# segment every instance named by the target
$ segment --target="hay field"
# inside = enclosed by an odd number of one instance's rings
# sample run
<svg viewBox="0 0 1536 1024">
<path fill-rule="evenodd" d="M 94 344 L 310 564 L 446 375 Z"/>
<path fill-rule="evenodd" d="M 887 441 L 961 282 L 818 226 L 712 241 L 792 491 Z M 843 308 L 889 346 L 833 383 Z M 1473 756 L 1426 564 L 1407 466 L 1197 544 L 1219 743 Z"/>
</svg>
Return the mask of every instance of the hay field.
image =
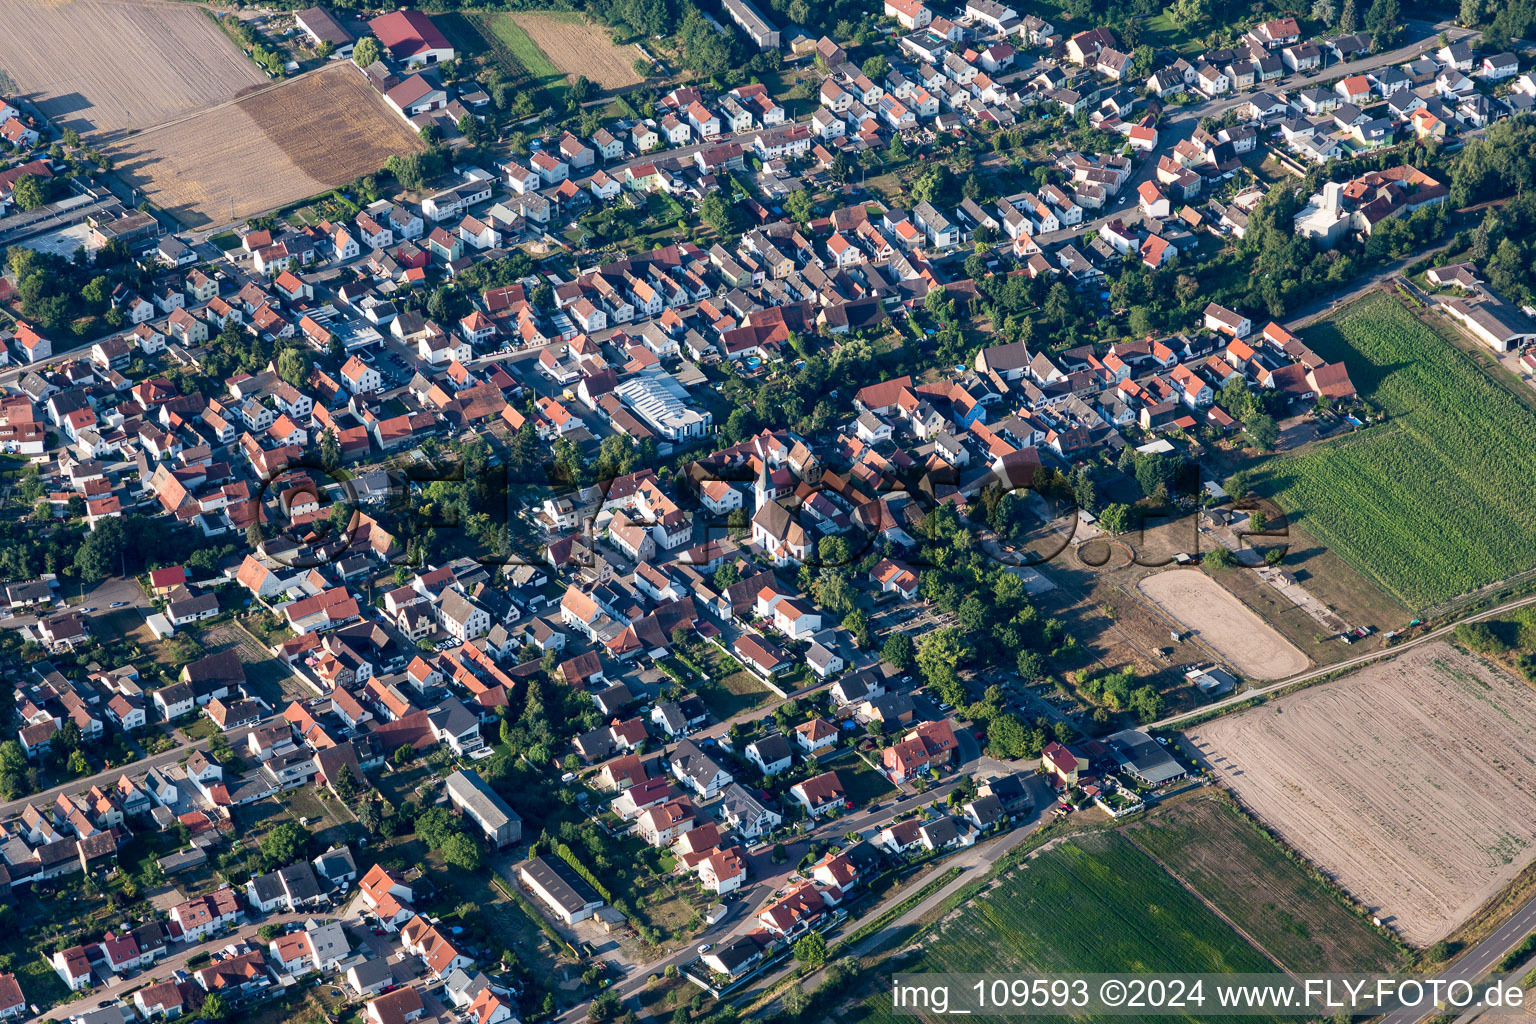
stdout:
<svg viewBox="0 0 1536 1024">
<path fill-rule="evenodd" d="M 199 6 L 144 0 L 0 0 L 0 22 L 7 28 L 0 36 L 0 68 L 15 84 L 17 93 L 31 100 L 61 127 L 73 127 L 82 134 L 104 133 L 111 137 L 126 130 L 160 124 L 230 99 L 269 80 L 223 34 Z"/>
<path fill-rule="evenodd" d="M 618 89 L 638 84 L 644 80 L 633 69 L 634 61 L 642 55 L 633 46 L 615 46 L 607 30 L 576 15 L 559 12 L 522 12 L 509 15 L 560 72 L 571 77 L 582 75 L 604 90 Z"/>
<path fill-rule="evenodd" d="M 1342 678 L 1194 728 L 1186 736 L 1217 775 L 1258 816 L 1414 944 L 1428 945 L 1445 936 L 1512 880 L 1536 855 L 1536 697 L 1527 686 L 1444 643 L 1433 643 Z"/>
<path fill-rule="evenodd" d="M 1150 576 L 1140 581 L 1139 590 L 1163 610 L 1206 642 L 1246 677 L 1262 680 L 1284 678 L 1304 670 L 1308 665 L 1307 657 L 1225 588 L 1199 570 L 1175 569 Z"/>
<path fill-rule="evenodd" d="M 419 151 L 423 147 L 415 132 L 377 96 L 357 72 L 341 62 L 194 116 L 131 137 L 109 148 L 120 174 L 143 190 L 148 199 L 190 228 L 233 222 L 338 186 L 382 167 L 390 155 Z"/>
</svg>

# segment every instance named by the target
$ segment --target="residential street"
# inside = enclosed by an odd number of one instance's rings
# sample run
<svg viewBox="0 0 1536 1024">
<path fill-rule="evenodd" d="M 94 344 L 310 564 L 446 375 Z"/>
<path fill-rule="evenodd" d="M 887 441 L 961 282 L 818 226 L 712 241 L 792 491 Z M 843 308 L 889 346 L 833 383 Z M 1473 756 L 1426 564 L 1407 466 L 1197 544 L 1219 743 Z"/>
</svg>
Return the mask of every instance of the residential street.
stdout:
<svg viewBox="0 0 1536 1024">
<path fill-rule="evenodd" d="M 115 976 L 110 984 L 99 985 L 90 989 L 84 1002 L 62 1002 L 34 1019 L 41 1021 L 67 1019 L 99 1004 L 142 987 L 151 980 L 167 980 L 175 971 L 184 969 L 188 960 L 200 953 L 221 948 L 234 942 L 245 941 L 265 947 L 258 935 L 261 926 L 268 924 L 284 925 L 290 923 L 302 923 L 316 916 L 325 917 L 308 910 L 300 913 L 272 913 L 255 922 L 243 924 L 232 931 L 203 943 L 185 948 L 137 971 Z"/>
<path fill-rule="evenodd" d="M 93 785 L 100 784 L 105 788 L 113 784 L 125 773 L 139 779 L 152 768 L 171 765 L 188 756 L 195 750 L 207 750 L 209 739 L 187 740 L 178 731 L 172 735 L 177 742 L 175 747 L 128 764 L 59 784 L 26 797 L 0 804 L 0 818 L 7 819 L 20 813 L 29 803 L 42 807 L 51 804 L 60 793 L 74 794 L 86 791 Z M 224 734 L 232 746 L 238 748 L 246 739 L 252 727 L 239 727 Z"/>
<path fill-rule="evenodd" d="M 1191 138 L 1203 118 L 1223 116 L 1228 110 L 1246 103 L 1251 97 L 1265 89 L 1256 87 L 1245 92 L 1188 105 L 1167 107 L 1158 129 L 1158 149 L 1144 156 L 1141 165 L 1121 189 L 1120 195 L 1127 197 L 1123 205 L 1071 229 L 1038 236 L 1035 241 L 1043 246 L 1069 241 L 1101 227 L 1109 221 L 1117 218 L 1129 221 L 1141 219 L 1135 201 L 1137 188 L 1143 181 L 1154 180 L 1159 155 L 1170 152 L 1181 141 Z M 1476 31 L 1459 28 L 1448 20 L 1435 23 L 1433 33 L 1394 50 L 1352 61 L 1345 65 L 1331 65 L 1305 76 L 1289 75 L 1267 85 L 1273 85 L 1289 94 L 1340 77 L 1346 68 L 1350 74 L 1359 74 L 1390 65 L 1407 62 L 1437 43 L 1442 31 L 1452 42 L 1479 35 Z"/>
<path fill-rule="evenodd" d="M 999 761 L 979 753 L 972 739 L 968 749 L 962 747 L 963 766 L 923 793 L 906 792 L 872 810 L 851 812 L 802 839 L 785 844 L 786 860 L 779 865 L 772 862 L 772 844 L 761 845 L 748 855 L 751 880 L 735 901 L 726 903 L 728 914 L 702 936 L 703 940 L 717 945 L 756 928 L 756 915 L 778 890 L 783 888 L 814 840 L 827 841 L 856 831 L 867 839 L 900 812 L 945 799 L 967 776 L 989 777 L 1027 769 L 1027 766 Z M 632 964 L 616 955 L 616 945 L 599 953 L 625 964 L 627 975 L 613 987 L 624 1000 L 643 989 L 649 976 L 663 973 L 669 965 L 679 966 L 698 957 L 695 948 L 688 947 L 648 963 Z M 951 863 L 963 865 L 991 864 L 1037 826 L 1033 823 L 1020 826 L 997 840 L 972 847 L 941 863 L 946 867 Z M 903 886 L 876 904 L 866 908 L 860 918 L 879 913 L 881 908 L 901 899 L 908 887 Z M 575 1007 L 559 1019 L 573 1024 L 584 1019 L 585 1007 Z M 1043 810 L 1045 800 L 1037 798 L 1037 806 Z M 728 722 L 710 728 L 729 728 Z M 962 875 L 960 882 L 972 876 Z"/>
</svg>

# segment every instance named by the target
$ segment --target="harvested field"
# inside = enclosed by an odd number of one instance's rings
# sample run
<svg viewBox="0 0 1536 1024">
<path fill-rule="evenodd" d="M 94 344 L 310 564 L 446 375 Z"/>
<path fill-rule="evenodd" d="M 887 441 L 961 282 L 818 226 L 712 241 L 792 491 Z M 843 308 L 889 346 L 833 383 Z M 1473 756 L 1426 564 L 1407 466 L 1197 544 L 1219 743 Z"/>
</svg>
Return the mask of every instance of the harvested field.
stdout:
<svg viewBox="0 0 1536 1024">
<path fill-rule="evenodd" d="M 1243 803 L 1414 944 L 1430 944 L 1449 933 L 1532 862 L 1536 830 L 1536 697 L 1527 686 L 1444 643 L 1436 643 L 1239 714 L 1220 718 L 1193 729 L 1187 738 Z"/>
<path fill-rule="evenodd" d="M 137 135 L 109 148 L 120 174 L 144 191 L 146 197 L 190 228 L 234 222 L 349 182 L 382 167 L 390 155 L 420 151 L 422 144 L 408 124 L 385 105 L 349 64 L 335 64 L 202 113 Z"/>
<path fill-rule="evenodd" d="M 561 73 L 570 76 L 583 75 L 604 90 L 620 89 L 643 82 L 633 69 L 634 61 L 642 55 L 633 46 L 617 46 L 612 42 L 608 30 L 577 15 L 560 12 L 525 12 L 508 15 L 527 35 L 533 43 Z"/>
<path fill-rule="evenodd" d="M 59 126 L 113 137 L 129 129 L 157 125 L 231 99 L 247 90 L 267 84 L 267 78 L 222 34 L 200 6 L 144 0 L 0 0 L 0 20 L 7 28 L 0 36 L 0 68 L 15 84 L 16 91 L 33 102 Z"/>
<path fill-rule="evenodd" d="M 1304 670 L 1309 664 L 1307 657 L 1217 582 L 1198 570 L 1178 569 L 1152 575 L 1141 581 L 1138 587 L 1144 595 L 1215 650 L 1245 676 L 1260 680 L 1284 678 Z"/>
</svg>

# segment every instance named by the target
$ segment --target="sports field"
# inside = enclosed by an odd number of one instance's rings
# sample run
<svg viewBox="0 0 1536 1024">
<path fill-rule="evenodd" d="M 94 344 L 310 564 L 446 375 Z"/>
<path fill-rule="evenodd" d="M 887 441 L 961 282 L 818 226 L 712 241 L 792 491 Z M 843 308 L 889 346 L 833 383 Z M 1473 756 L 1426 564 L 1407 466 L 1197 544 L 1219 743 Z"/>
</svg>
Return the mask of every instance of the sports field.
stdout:
<svg viewBox="0 0 1536 1024">
<path fill-rule="evenodd" d="M 1306 656 L 1215 580 L 1199 569 L 1173 569 L 1144 578 L 1138 588 L 1168 614 L 1208 644 L 1245 676 L 1261 680 L 1284 678 L 1302 671 L 1309 665 Z"/>
<path fill-rule="evenodd" d="M 1266 468 L 1269 493 L 1301 527 L 1410 608 L 1423 608 L 1536 565 L 1536 504 L 1529 500 L 1530 481 L 1536 478 L 1536 415 L 1430 326 L 1418 320 L 1393 296 L 1376 292 L 1303 333 L 1304 341 L 1326 359 L 1344 361 L 1362 398 L 1388 413 L 1387 423 L 1271 461 Z"/>
</svg>

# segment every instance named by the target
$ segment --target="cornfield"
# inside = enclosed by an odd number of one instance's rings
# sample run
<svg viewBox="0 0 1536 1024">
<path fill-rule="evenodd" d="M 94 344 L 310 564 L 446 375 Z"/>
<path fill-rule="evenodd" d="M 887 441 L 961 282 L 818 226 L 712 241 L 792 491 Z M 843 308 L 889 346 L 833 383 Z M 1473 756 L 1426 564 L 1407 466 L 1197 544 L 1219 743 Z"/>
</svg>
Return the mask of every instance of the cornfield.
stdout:
<svg viewBox="0 0 1536 1024">
<path fill-rule="evenodd" d="M 1536 473 L 1536 415 L 1466 356 L 1387 295 L 1377 294 L 1362 300 L 1309 334 L 1306 341 L 1326 359 L 1345 361 L 1361 395 L 1388 413 L 1389 423 L 1273 461 L 1267 471 L 1275 497 L 1295 522 L 1411 608 L 1442 601 L 1536 565 L 1536 502 L 1530 501 Z"/>
</svg>

